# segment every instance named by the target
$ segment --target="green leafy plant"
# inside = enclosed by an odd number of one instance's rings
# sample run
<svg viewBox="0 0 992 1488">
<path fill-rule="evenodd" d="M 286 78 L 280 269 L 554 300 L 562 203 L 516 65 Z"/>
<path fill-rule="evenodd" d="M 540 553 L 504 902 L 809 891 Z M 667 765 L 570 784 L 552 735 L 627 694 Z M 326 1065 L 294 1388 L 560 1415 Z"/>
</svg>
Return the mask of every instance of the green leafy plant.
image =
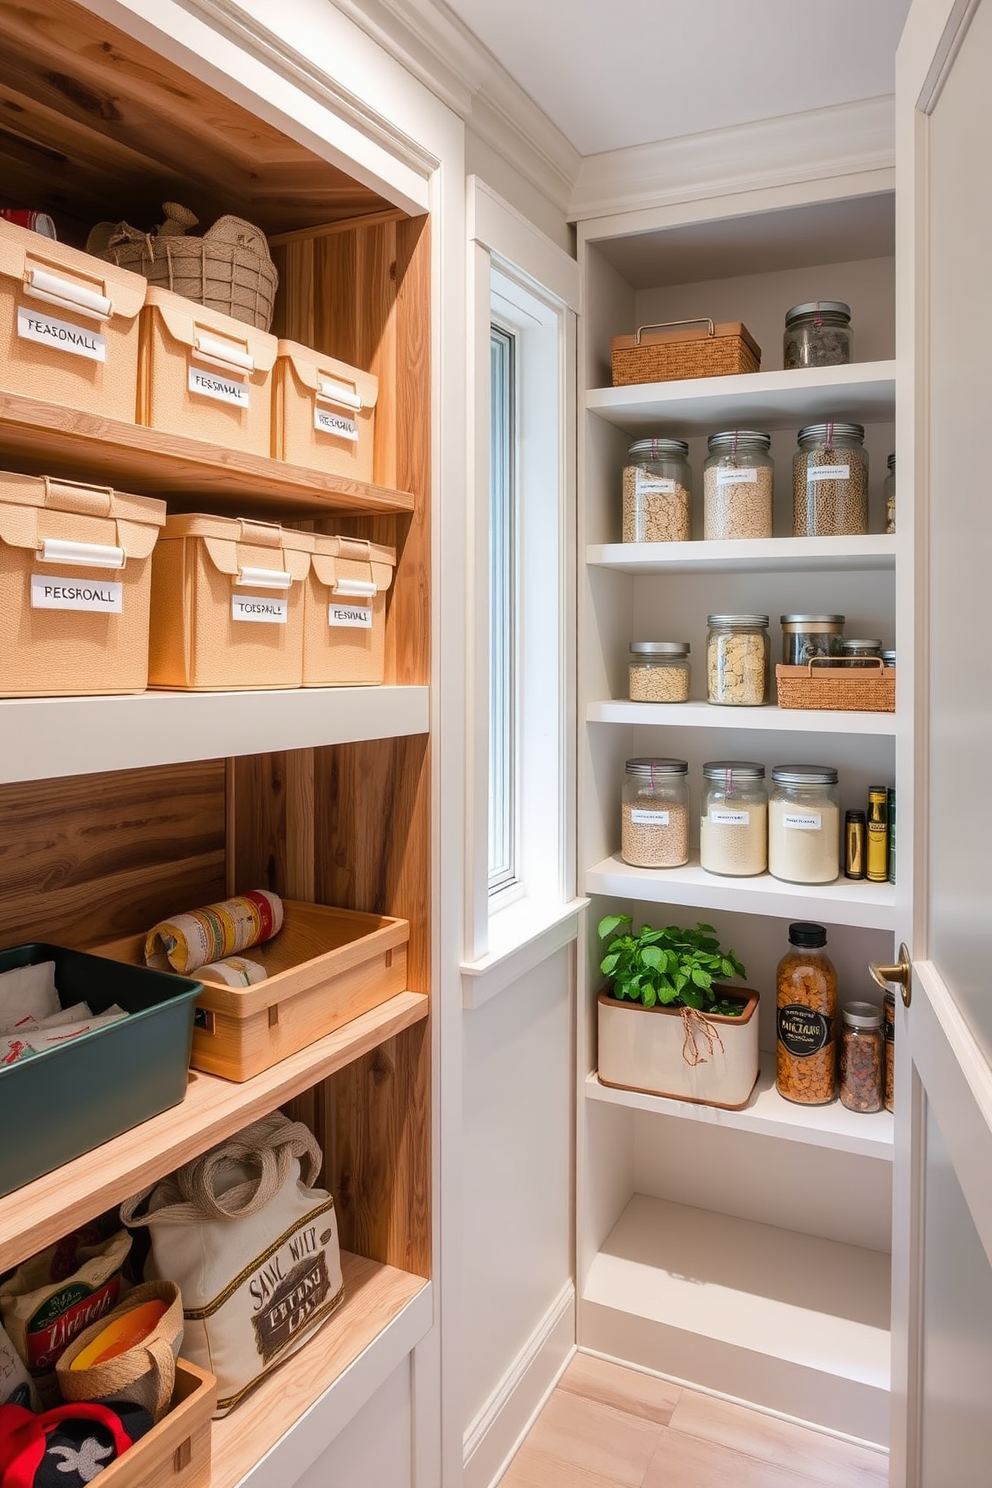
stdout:
<svg viewBox="0 0 992 1488">
<path fill-rule="evenodd" d="M 630 915 L 605 916 L 598 924 L 599 938 L 609 942 L 599 970 L 612 980 L 611 995 L 617 999 L 641 1003 L 646 1009 L 660 1005 L 691 1008 L 729 1016 L 740 1016 L 744 1003 L 717 996 L 713 989 L 717 980 L 746 976 L 745 969 L 733 952 L 721 950 L 714 927 L 700 922 L 693 928 L 670 926 L 657 930 L 645 925 L 637 936 L 632 932 L 633 922 Z"/>
</svg>

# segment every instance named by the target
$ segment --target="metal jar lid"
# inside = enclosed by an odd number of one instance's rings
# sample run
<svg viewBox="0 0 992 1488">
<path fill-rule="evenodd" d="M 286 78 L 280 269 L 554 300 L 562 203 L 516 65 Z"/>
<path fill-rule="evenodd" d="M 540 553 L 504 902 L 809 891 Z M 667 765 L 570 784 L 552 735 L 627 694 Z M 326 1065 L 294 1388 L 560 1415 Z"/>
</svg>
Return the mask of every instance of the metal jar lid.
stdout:
<svg viewBox="0 0 992 1488">
<path fill-rule="evenodd" d="M 628 458 L 657 459 L 674 458 L 684 460 L 688 458 L 689 450 L 688 444 L 681 440 L 665 438 L 645 438 L 633 442 L 628 446 Z"/>
<path fill-rule="evenodd" d="M 782 614 L 779 621 L 783 627 L 788 627 L 808 628 L 819 625 L 838 625 L 843 626 L 845 622 L 845 616 L 840 614 Z"/>
<path fill-rule="evenodd" d="M 688 773 L 688 761 L 669 758 L 644 757 L 628 759 L 625 768 L 627 774 L 640 778 L 651 779 L 656 775 L 680 775 Z"/>
<path fill-rule="evenodd" d="M 629 645 L 629 650 L 632 656 L 644 657 L 687 656 L 690 651 L 690 643 L 686 641 L 631 641 Z"/>
<path fill-rule="evenodd" d="M 718 780 L 735 775 L 745 779 L 765 779 L 765 765 L 755 762 L 731 760 L 706 762 L 703 766 L 703 775 L 705 779 Z"/>
<path fill-rule="evenodd" d="M 707 437 L 707 447 L 710 454 L 732 454 L 738 451 L 757 450 L 766 452 L 770 449 L 771 437 L 768 433 L 751 430 L 742 429 L 717 432 Z"/>
<path fill-rule="evenodd" d="M 819 765 L 807 765 L 791 764 L 774 767 L 772 771 L 773 781 L 777 783 L 803 786 L 836 784 L 838 780 L 838 772 L 836 768 Z"/>
<path fill-rule="evenodd" d="M 864 426 L 855 423 L 839 422 L 821 422 L 806 426 L 799 430 L 798 439 L 800 445 L 807 442 L 814 443 L 821 443 L 829 447 L 834 439 L 843 439 L 863 442 L 865 431 Z"/>
<path fill-rule="evenodd" d="M 882 1021 L 882 1011 L 872 1003 L 862 1002 L 852 1002 L 842 1005 L 842 1015 L 844 1023 L 853 1027 L 865 1029 L 876 1029 L 881 1027 Z"/>
<path fill-rule="evenodd" d="M 896 663 L 896 650 L 881 650 L 881 658 L 886 667 L 895 667 Z"/>
<path fill-rule="evenodd" d="M 882 643 L 880 639 L 869 639 L 845 638 L 842 642 L 842 649 L 844 654 L 858 655 L 867 653 L 880 654 Z"/>
<path fill-rule="evenodd" d="M 769 624 L 769 615 L 748 615 L 744 614 L 730 615 L 711 614 L 707 616 L 707 625 L 713 627 L 735 627 L 766 628 Z"/>
<path fill-rule="evenodd" d="M 787 311 L 785 319 L 786 328 L 790 327 L 796 320 L 809 315 L 818 315 L 845 318 L 849 323 L 851 316 L 851 310 L 849 305 L 842 301 L 822 301 L 807 302 L 794 306 Z"/>
</svg>

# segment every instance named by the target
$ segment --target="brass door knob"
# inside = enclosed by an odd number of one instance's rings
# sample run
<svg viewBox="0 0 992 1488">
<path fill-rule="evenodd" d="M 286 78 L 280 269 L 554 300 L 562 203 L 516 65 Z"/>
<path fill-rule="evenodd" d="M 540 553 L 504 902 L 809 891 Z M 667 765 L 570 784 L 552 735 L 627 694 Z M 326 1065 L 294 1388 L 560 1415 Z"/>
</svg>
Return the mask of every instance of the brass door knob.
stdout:
<svg viewBox="0 0 992 1488">
<path fill-rule="evenodd" d="M 899 984 L 903 1004 L 908 1008 L 911 1004 L 912 990 L 911 986 L 912 980 L 911 963 L 907 946 L 903 942 L 899 948 L 899 961 L 894 965 L 882 965 L 870 962 L 868 968 L 873 980 L 884 990 L 888 990 L 888 983 Z"/>
</svg>

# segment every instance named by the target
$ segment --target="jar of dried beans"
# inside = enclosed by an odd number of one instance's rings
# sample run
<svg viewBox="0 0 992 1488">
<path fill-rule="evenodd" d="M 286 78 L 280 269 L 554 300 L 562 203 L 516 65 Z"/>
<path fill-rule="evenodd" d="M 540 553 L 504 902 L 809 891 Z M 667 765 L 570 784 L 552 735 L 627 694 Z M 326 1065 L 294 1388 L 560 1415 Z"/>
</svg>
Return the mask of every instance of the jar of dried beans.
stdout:
<svg viewBox="0 0 992 1488">
<path fill-rule="evenodd" d="M 650 438 L 636 441 L 629 446 L 627 462 L 623 474 L 623 507 L 622 538 L 624 542 L 653 542 L 688 541 L 690 537 L 691 484 L 687 443 L 676 439 Z"/>
<path fill-rule="evenodd" d="M 884 1105 L 889 1112 L 894 1111 L 895 1038 L 895 994 L 891 991 L 886 991 L 883 1001 L 883 1033 L 885 1060 Z"/>
<path fill-rule="evenodd" d="M 767 866 L 767 795 L 764 764 L 744 761 L 716 761 L 703 764 L 704 788 L 702 794 L 700 824 L 700 864 L 707 872 L 729 876 L 753 876 L 763 873 Z"/>
<path fill-rule="evenodd" d="M 777 1089 L 783 1097 L 796 1103 L 814 1105 L 828 1104 L 836 1098 L 836 1044 L 837 978 L 835 969 L 825 951 L 826 933 L 821 925 L 798 921 L 789 927 L 789 950 L 779 963 L 777 970 Z"/>
<path fill-rule="evenodd" d="M 799 447 L 793 459 L 793 530 L 795 536 L 830 536 L 864 534 L 868 529 L 868 455 L 863 446 L 864 427 L 853 423 L 810 424 L 799 431 Z"/>
<path fill-rule="evenodd" d="M 840 823 L 838 773 L 835 768 L 817 765 L 783 765 L 773 768 L 769 808 L 769 871 L 775 877 L 793 883 L 816 884 L 833 882 L 838 876 L 840 867 Z"/>
<path fill-rule="evenodd" d="M 710 435 L 707 442 L 708 457 L 704 465 L 704 538 L 711 540 L 771 538 L 773 534 L 772 506 L 774 463 L 769 452 L 771 440 L 769 434 L 748 430 L 733 430 Z"/>
<path fill-rule="evenodd" d="M 841 1103 L 852 1111 L 871 1113 L 881 1111 L 883 1102 L 884 1059 L 881 1011 L 872 1003 L 852 1002 L 842 1008 L 842 1025 L 839 1058 L 839 1082 Z"/>
<path fill-rule="evenodd" d="M 790 308 L 786 315 L 783 354 L 784 367 L 788 370 L 801 368 L 847 364 L 852 360 L 851 306 L 839 301 L 817 301 L 803 303 Z"/>
<path fill-rule="evenodd" d="M 632 701 L 674 703 L 687 701 L 689 697 L 690 669 L 689 659 L 690 645 L 688 641 L 636 641 L 629 644 L 629 696 Z"/>
<path fill-rule="evenodd" d="M 688 763 L 683 760 L 664 758 L 627 759 L 622 797 L 622 834 L 621 855 L 625 862 L 637 867 L 664 868 L 680 866 L 688 862 Z"/>
<path fill-rule="evenodd" d="M 765 615 L 709 615 L 707 643 L 707 695 L 709 703 L 734 706 L 759 706 L 768 702 L 768 686 L 770 646 L 768 634 L 769 617 Z"/>
</svg>

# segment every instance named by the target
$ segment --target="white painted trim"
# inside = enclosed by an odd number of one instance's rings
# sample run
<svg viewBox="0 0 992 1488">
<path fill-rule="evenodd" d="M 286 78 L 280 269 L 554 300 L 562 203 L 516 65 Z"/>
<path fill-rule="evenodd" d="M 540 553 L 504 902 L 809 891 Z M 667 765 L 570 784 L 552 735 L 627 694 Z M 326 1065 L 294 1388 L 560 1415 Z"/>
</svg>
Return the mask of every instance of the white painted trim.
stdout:
<svg viewBox="0 0 992 1488">
<path fill-rule="evenodd" d="M 549 912 L 538 927 L 534 920 L 534 908 L 525 901 L 505 912 L 507 939 L 501 937 L 500 915 L 490 919 L 490 951 L 475 961 L 461 964 L 464 1009 L 476 1009 L 517 982 L 559 950 L 577 939 L 582 914 L 589 901 L 584 898 L 578 898 Z M 514 917 L 515 909 L 527 912 Z"/>
<path fill-rule="evenodd" d="M 550 1395 L 575 1351 L 575 1290 L 570 1280 L 563 1288 L 483 1408 L 466 1430 L 464 1438 L 464 1488 L 489 1488 L 497 1483 Z"/>
<path fill-rule="evenodd" d="M 547 300 L 551 295 L 561 305 L 581 314 L 581 278 L 578 263 L 548 238 L 525 217 L 489 187 L 476 174 L 467 178 L 467 228 L 468 238 L 514 269 L 517 278 L 523 272 L 540 298 Z"/>
</svg>

